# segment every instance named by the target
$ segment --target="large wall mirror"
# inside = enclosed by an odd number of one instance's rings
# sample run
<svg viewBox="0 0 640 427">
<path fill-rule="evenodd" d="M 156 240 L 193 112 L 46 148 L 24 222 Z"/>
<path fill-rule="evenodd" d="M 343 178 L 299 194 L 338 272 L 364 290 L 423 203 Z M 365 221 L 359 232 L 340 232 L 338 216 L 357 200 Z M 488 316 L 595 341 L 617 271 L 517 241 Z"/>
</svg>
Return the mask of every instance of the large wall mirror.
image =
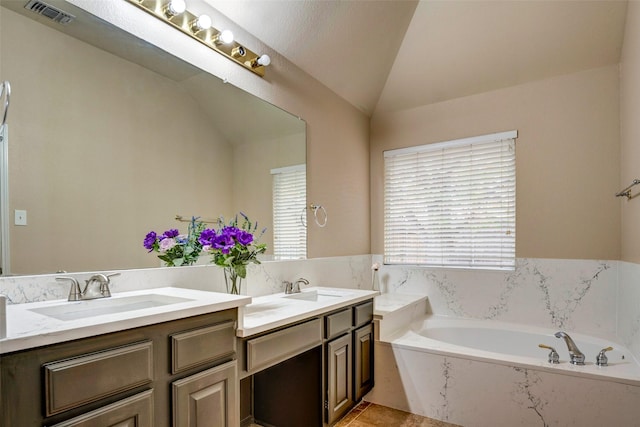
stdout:
<svg viewBox="0 0 640 427">
<path fill-rule="evenodd" d="M 0 80 L 10 80 L 12 89 L 9 125 L 10 274 L 29 274 L 155 267 L 161 264 L 154 254 L 148 254 L 141 244 L 147 232 L 178 228 L 185 233 L 188 223 L 176 221 L 174 216 L 216 218 L 242 211 L 269 229 L 262 239 L 272 249 L 272 169 L 304 164 L 306 155 L 305 122 L 68 4 L 55 1 L 55 5 L 77 16 L 73 22 L 63 26 L 23 8 L 28 0 L 1 0 L 1 48 Z M 14 225 L 13 217 L 15 209 L 27 212 L 27 226 Z"/>
</svg>

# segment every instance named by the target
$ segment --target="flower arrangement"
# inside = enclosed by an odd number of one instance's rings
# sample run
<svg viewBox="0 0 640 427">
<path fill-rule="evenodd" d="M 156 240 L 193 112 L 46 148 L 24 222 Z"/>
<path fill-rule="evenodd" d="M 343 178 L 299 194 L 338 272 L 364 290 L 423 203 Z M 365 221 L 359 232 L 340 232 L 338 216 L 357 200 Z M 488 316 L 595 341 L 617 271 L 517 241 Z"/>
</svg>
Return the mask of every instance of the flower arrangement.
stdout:
<svg viewBox="0 0 640 427">
<path fill-rule="evenodd" d="M 266 244 L 257 242 L 265 232 L 266 227 L 256 239 L 255 235 L 259 223 L 252 223 L 244 213 L 240 212 L 241 222 L 238 222 L 238 215 L 226 226 L 223 217 L 218 220 L 219 230 L 209 228 L 202 230 L 199 239 L 203 252 L 207 252 L 213 256 L 211 262 L 224 268 L 227 291 L 236 294 L 240 294 L 241 279 L 246 278 L 248 263 L 260 264 L 257 256 L 266 252 Z"/>
<path fill-rule="evenodd" d="M 144 239 L 143 246 L 150 252 L 154 251 L 158 253 L 158 258 L 165 262 L 166 266 L 186 266 L 194 264 L 197 260 L 202 250 L 202 245 L 199 240 L 201 234 L 205 227 L 197 218 L 193 217 L 189 225 L 187 234 L 180 234 L 178 229 L 170 229 L 159 235 L 154 231 L 150 231 Z"/>
</svg>

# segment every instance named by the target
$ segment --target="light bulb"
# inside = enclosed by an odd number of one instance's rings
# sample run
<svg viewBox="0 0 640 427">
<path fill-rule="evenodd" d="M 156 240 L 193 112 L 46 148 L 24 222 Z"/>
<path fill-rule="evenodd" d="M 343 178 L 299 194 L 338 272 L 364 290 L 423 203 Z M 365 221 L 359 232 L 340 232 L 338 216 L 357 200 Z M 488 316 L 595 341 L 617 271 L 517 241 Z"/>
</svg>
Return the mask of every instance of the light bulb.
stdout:
<svg viewBox="0 0 640 427">
<path fill-rule="evenodd" d="M 199 17 L 192 21 L 191 25 L 190 25 L 192 32 L 196 33 L 200 31 L 204 31 L 210 28 L 211 28 L 212 23 L 211 18 L 207 15 L 200 15 Z"/>
<path fill-rule="evenodd" d="M 186 10 L 186 4 L 184 0 L 172 0 L 165 6 L 164 10 L 165 14 L 169 17 L 173 17 L 182 13 Z"/>
<path fill-rule="evenodd" d="M 255 67 L 260 66 L 266 66 L 270 65 L 271 61 L 270 57 L 268 55 L 264 54 L 257 58 L 257 59 L 255 62 Z"/>
<path fill-rule="evenodd" d="M 219 45 L 220 44 L 229 44 L 233 42 L 234 40 L 234 36 L 231 30 L 223 30 L 212 37 L 212 42 Z"/>
<path fill-rule="evenodd" d="M 220 35 L 220 39 L 223 43 L 228 44 L 232 43 L 234 40 L 234 36 L 231 30 L 223 30 Z"/>
</svg>

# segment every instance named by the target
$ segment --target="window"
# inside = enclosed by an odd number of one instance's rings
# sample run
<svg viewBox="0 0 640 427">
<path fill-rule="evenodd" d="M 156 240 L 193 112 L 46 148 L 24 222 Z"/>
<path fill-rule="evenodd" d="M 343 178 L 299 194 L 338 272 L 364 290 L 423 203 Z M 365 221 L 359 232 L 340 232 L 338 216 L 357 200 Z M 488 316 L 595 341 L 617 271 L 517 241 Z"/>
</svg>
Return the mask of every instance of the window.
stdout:
<svg viewBox="0 0 640 427">
<path fill-rule="evenodd" d="M 384 152 L 385 176 L 384 215 L 384 261 L 388 264 L 417 264 L 426 266 L 499 269 L 510 269 L 515 267 L 515 140 L 518 131 L 507 132 Z"/>
<path fill-rule="evenodd" d="M 306 206 L 306 165 L 298 165 L 270 170 L 273 177 L 273 220 L 274 256 L 275 260 L 296 259 L 306 259 L 306 227 L 302 224 L 301 216 Z"/>
</svg>

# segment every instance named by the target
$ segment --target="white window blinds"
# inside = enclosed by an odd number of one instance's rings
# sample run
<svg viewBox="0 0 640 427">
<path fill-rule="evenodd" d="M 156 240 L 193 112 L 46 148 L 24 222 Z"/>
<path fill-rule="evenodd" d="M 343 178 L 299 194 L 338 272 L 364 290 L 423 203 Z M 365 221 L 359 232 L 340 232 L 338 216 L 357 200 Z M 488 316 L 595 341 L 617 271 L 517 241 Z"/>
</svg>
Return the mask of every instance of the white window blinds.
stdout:
<svg viewBox="0 0 640 427">
<path fill-rule="evenodd" d="M 515 140 L 518 131 L 506 132 L 385 152 L 384 237 L 384 259 L 386 264 L 414 264 L 444 267 L 506 269 L 515 267 Z"/>
<path fill-rule="evenodd" d="M 306 206 L 306 168 L 304 164 L 270 170 L 273 177 L 273 225 L 274 247 L 274 258 L 278 260 L 293 259 L 306 259 L 306 228 L 301 221 L 301 216 Z"/>
</svg>

